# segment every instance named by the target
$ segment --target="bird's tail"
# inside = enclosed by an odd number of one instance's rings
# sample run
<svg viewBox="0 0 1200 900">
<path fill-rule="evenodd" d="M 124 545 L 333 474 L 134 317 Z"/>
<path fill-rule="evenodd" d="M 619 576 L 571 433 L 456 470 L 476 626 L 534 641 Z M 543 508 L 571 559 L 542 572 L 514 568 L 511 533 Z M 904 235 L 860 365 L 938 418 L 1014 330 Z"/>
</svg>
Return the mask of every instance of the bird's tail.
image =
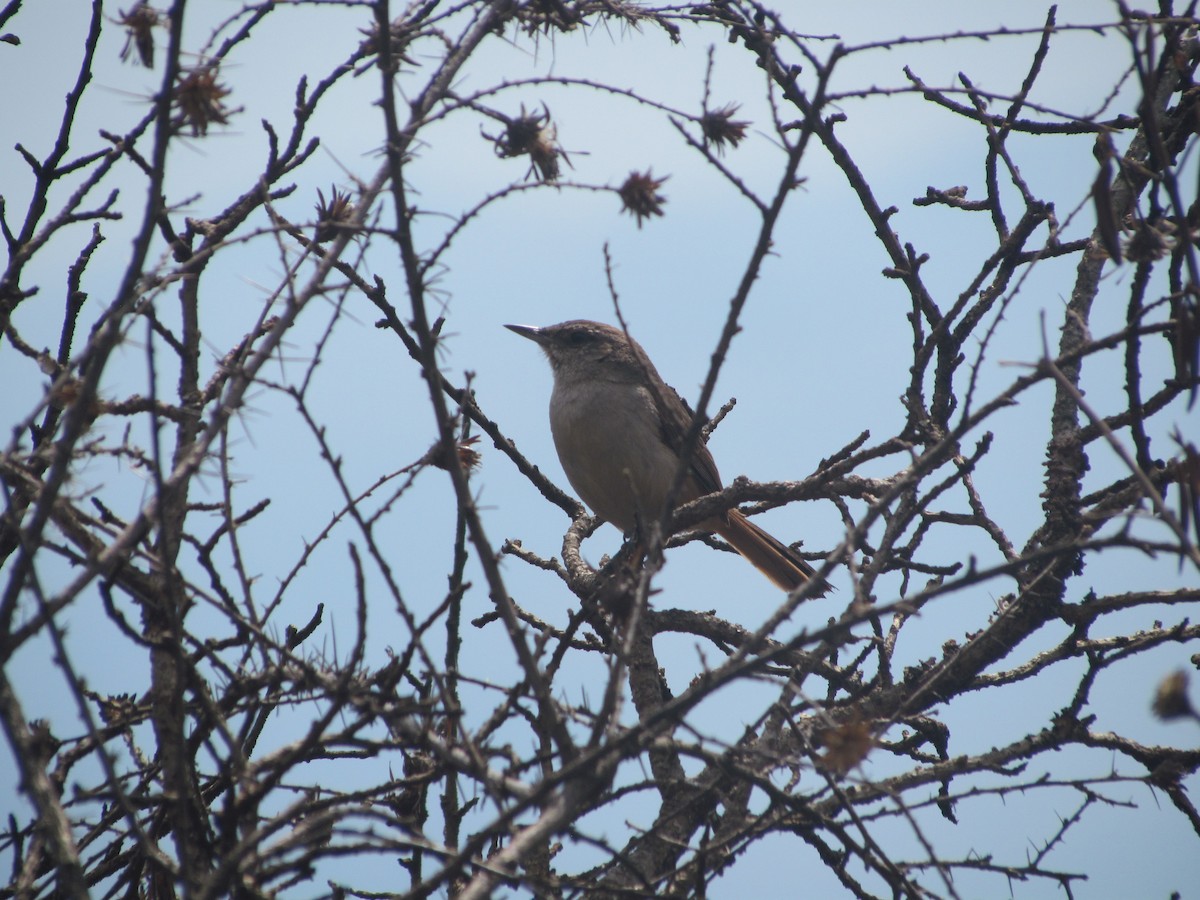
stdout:
<svg viewBox="0 0 1200 900">
<path fill-rule="evenodd" d="M 790 593 L 816 577 L 814 568 L 789 547 L 756 525 L 736 508 L 728 512 L 725 522 L 715 531 L 764 574 L 778 587 Z M 825 596 L 833 587 L 821 578 L 813 596 Z"/>
</svg>

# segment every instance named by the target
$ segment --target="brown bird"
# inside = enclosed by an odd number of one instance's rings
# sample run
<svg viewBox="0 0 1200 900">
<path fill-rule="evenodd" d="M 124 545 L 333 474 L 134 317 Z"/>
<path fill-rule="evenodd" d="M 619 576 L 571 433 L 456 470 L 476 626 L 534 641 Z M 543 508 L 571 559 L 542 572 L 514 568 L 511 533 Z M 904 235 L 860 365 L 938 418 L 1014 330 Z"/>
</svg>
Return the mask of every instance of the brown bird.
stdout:
<svg viewBox="0 0 1200 900">
<path fill-rule="evenodd" d="M 587 320 L 575 320 L 541 328 L 507 324 L 508 329 L 537 343 L 547 355 L 553 371 L 554 385 L 550 403 L 550 424 L 558 455 L 571 485 L 595 514 L 628 534 L 661 517 L 668 492 L 679 465 L 679 452 L 693 416 L 676 392 L 664 382 L 640 345 L 618 328 Z M 697 525 L 697 530 L 716 532 L 782 590 L 793 591 L 816 577 L 815 569 L 792 549 L 747 519 L 739 510 L 733 509 Z M 681 505 L 723 488 L 713 456 L 704 445 L 695 446 L 677 501 Z M 820 597 L 832 588 L 822 579 L 814 593 Z"/>
</svg>

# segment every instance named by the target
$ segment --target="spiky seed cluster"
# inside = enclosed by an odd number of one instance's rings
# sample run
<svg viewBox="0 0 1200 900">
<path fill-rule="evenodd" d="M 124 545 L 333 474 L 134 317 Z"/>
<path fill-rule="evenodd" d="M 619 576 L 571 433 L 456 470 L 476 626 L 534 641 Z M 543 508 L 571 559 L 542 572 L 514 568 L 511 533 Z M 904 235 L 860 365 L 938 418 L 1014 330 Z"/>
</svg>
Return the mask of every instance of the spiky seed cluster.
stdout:
<svg viewBox="0 0 1200 900">
<path fill-rule="evenodd" d="M 100 715 L 105 724 L 111 726 L 123 725 L 136 719 L 138 715 L 138 706 L 136 698 L 133 694 L 121 693 L 107 696 L 99 695 L 91 695 L 99 704 Z"/>
<path fill-rule="evenodd" d="M 127 11 L 121 11 L 116 21 L 127 30 L 126 41 L 120 54 L 121 61 L 126 61 L 132 57 L 147 68 L 154 68 L 155 43 L 152 29 L 164 21 L 165 15 L 151 7 L 143 0 Z M 132 54 L 136 48 L 136 57 Z"/>
<path fill-rule="evenodd" d="M 1158 685 L 1152 705 L 1153 712 L 1161 719 L 1168 720 L 1196 715 L 1188 696 L 1188 676 L 1186 671 L 1181 669 L 1170 674 Z"/>
<path fill-rule="evenodd" d="M 349 224 L 353 217 L 355 208 L 348 194 L 340 191 L 331 185 L 331 195 L 328 202 L 319 188 L 317 192 L 320 201 L 315 205 L 316 215 L 316 226 L 314 239 L 318 244 L 334 239 L 342 228 Z"/>
<path fill-rule="evenodd" d="M 569 32 L 585 22 L 583 14 L 576 8 L 562 0 L 531 0 L 531 2 L 521 5 L 517 11 L 516 18 L 525 32 L 531 36 L 536 36 L 539 32 L 548 34 L 554 31 Z M 619 6 L 613 5 L 614 11 Z M 575 7 L 583 5 L 575 3 Z"/>
<path fill-rule="evenodd" d="M 819 759 L 823 768 L 839 777 L 843 777 L 863 762 L 875 745 L 875 738 L 869 722 L 849 721 L 836 726 L 822 732 L 819 739 L 826 749 Z"/>
<path fill-rule="evenodd" d="M 632 172 L 618 191 L 623 205 L 623 210 L 635 216 L 640 229 L 644 219 L 654 216 L 662 216 L 666 198 L 658 192 L 669 176 L 657 179 L 653 176 L 652 171 L 648 170 L 644 173 Z"/>
<path fill-rule="evenodd" d="M 80 399 L 84 392 L 84 383 L 78 379 L 70 377 L 56 381 L 52 386 L 47 400 L 55 408 L 64 410 L 72 406 Z M 86 409 L 87 420 L 93 420 L 100 416 L 104 409 L 104 402 L 94 395 Z"/>
<path fill-rule="evenodd" d="M 481 454 L 472 446 L 479 442 L 479 436 L 472 436 L 457 442 L 455 447 L 461 467 L 469 473 L 480 465 L 482 458 Z"/>
<path fill-rule="evenodd" d="M 1157 226 L 1145 220 L 1139 220 L 1125 246 L 1124 253 L 1125 258 L 1132 262 L 1152 262 L 1162 258 L 1170 252 L 1172 243 L 1170 233 L 1173 229 L 1168 222 L 1161 222 Z"/>
<path fill-rule="evenodd" d="M 438 765 L 433 756 L 422 752 L 407 752 L 404 758 L 404 770 L 406 786 L 400 790 L 388 795 L 385 800 L 397 816 L 403 821 L 423 821 L 428 786 L 432 779 L 432 774 L 437 771 Z"/>
<path fill-rule="evenodd" d="M 417 67 L 418 63 L 407 55 L 407 49 L 418 33 L 407 21 L 399 19 L 391 23 L 389 30 L 390 42 L 388 46 L 392 70 L 397 71 L 401 63 Z M 364 56 L 376 56 L 382 48 L 379 25 L 374 21 L 369 28 L 359 29 L 366 37 L 360 46 L 360 53 Z"/>
<path fill-rule="evenodd" d="M 457 457 L 459 465 L 468 476 L 479 465 L 482 458 L 480 453 L 472 447 L 479 441 L 479 436 L 471 436 L 456 442 L 453 451 Z M 440 442 L 433 445 L 421 460 L 424 463 L 449 471 L 452 466 Z"/>
<path fill-rule="evenodd" d="M 496 154 L 501 158 L 528 156 L 530 160 L 530 171 L 526 175 L 535 175 L 540 182 L 555 182 L 561 174 L 559 157 L 566 159 L 566 153 L 557 142 L 557 135 L 548 110 L 544 106 L 541 113 L 527 113 L 522 104 L 520 116 L 505 120 L 506 128 L 504 134 L 493 136 L 485 133 L 484 137 L 492 141 Z"/>
<path fill-rule="evenodd" d="M 191 128 L 193 136 L 206 136 L 210 123 L 227 124 L 230 111 L 222 101 L 231 93 L 225 86 L 217 83 L 217 66 L 204 66 L 184 73 L 176 87 L 174 100 L 184 122 Z"/>
<path fill-rule="evenodd" d="M 729 104 L 719 109 L 706 111 L 701 115 L 699 122 L 706 145 L 713 146 L 719 154 L 723 155 L 726 145 L 735 148 L 745 139 L 750 122 L 734 120 L 733 116 L 741 106 L 737 104 Z"/>
</svg>

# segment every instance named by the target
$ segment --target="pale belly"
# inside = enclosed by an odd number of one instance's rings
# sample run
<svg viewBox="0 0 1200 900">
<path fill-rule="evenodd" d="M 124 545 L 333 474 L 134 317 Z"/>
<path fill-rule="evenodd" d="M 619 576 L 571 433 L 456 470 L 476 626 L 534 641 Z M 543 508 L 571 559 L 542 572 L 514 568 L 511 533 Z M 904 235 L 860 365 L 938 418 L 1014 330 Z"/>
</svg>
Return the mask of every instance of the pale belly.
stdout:
<svg viewBox="0 0 1200 900">
<path fill-rule="evenodd" d="M 560 460 L 573 488 L 596 515 L 628 533 L 634 531 L 639 522 L 653 522 L 661 516 L 665 495 L 673 478 L 678 460 L 674 452 L 661 441 L 657 415 L 648 392 L 617 384 L 588 384 L 579 389 L 556 385 L 551 401 L 551 428 Z"/>
</svg>

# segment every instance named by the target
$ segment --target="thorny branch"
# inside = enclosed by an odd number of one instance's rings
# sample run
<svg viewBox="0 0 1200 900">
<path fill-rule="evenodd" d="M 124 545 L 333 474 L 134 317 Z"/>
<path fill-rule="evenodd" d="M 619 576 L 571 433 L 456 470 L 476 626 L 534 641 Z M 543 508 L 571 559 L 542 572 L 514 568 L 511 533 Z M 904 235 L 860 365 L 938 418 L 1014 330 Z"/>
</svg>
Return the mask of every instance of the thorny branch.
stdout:
<svg viewBox="0 0 1200 900">
<path fill-rule="evenodd" d="M 126 10 L 95 3 L 75 38 L 58 42 L 63 99 L 47 137 L 33 119 L 12 122 L 18 142 L 0 180 L 0 351 L 10 432 L 0 456 L 0 720 L 20 778 L 0 842 L 5 897 L 193 897 L 358 896 L 704 896 L 713 882 L 753 890 L 757 848 L 791 845 L 822 886 L 854 896 L 968 896 L 1046 879 L 1070 893 L 1093 873 L 1059 861 L 1080 824 L 1153 807 L 1164 833 L 1200 832 L 1191 668 L 1198 668 L 1200 460 L 1187 427 L 1200 357 L 1195 164 L 1198 46 L 1194 5 L 1150 14 L 1115 5 L 1107 22 L 1064 22 L 1056 8 L 1026 26 L 840 42 L 749 0 L 658 7 L 608 0 L 247 4 L 219 21 L 180 0 L 167 9 L 134 0 Z M 734 201 L 753 221 L 693 242 L 745 248 L 723 307 L 693 296 L 688 314 L 715 324 L 685 455 L 723 430 L 718 383 L 765 319 L 810 335 L 814 297 L 772 314 L 769 282 L 778 257 L 848 278 L 873 253 L 880 269 L 870 298 L 846 300 L 845 333 L 822 335 L 844 355 L 904 355 L 899 423 L 857 423 L 848 441 L 810 427 L 811 472 L 791 453 L 787 481 L 744 480 L 678 509 L 594 568 L 590 540 L 600 525 L 514 442 L 516 415 L 488 357 L 461 358 L 484 318 L 456 280 L 464 249 L 498 242 L 495 219 L 516 209 L 531 267 L 490 265 L 488 300 L 513 322 L 538 294 L 575 296 L 542 266 L 555 244 L 533 211 L 606 196 L 646 243 L 675 222 L 690 184 Z M 839 590 L 814 617 L 803 589 L 768 607 L 725 604 L 725 584 L 668 593 L 659 571 L 672 555 L 729 549 L 687 529 L 739 504 L 751 515 L 784 508 L 830 513 L 803 553 Z M 969 129 L 978 141 L 970 172 L 915 190 L 903 216 L 853 125 L 891 101 L 918 99 L 928 122 Z M 599 34 L 672 62 L 700 45 L 693 108 L 649 82 L 558 72 L 547 57 L 587 56 Z M 341 50 L 336 62 L 303 60 L 281 107 L 250 127 L 255 56 L 300 26 Z M 791 236 L 794 218 L 814 219 L 808 179 L 836 170 L 864 250 L 816 260 Z M 1114 67 L 1096 80 L 1089 112 L 1073 112 L 1049 82 L 1066 36 L 1090 39 Z M 1012 857 L 984 826 L 993 802 L 1068 796 L 1067 813 L 1026 825 L 1034 852 Z M 638 162 L 611 164 L 612 147 L 571 143 L 592 115 L 619 141 L 659 126 L 675 157 L 629 139 Z M 1036 476 L 1002 464 L 1025 437 L 1009 418 L 1015 407 L 1038 412 L 1045 457 Z M 0 9 L 0 66 L 49 23 L 17 1 Z M 1137 702 L 1163 720 L 1165 739 L 1125 701 L 1113 716 L 1110 686 L 1175 655 Z M 1072 154 L 1072 165 L 1094 174 L 1078 192 L 1038 175 L 1039 155 Z M 154 81 L 141 106 L 116 108 L 98 88 L 137 71 Z M 921 50 L 963 48 L 960 75 L 940 86 L 922 72 Z M 1011 84 L 980 83 L 969 54 L 1004 43 Z M 987 240 L 943 244 L 921 216 L 978 222 Z M 564 515 L 561 562 L 540 549 L 541 500 Z M 1021 349 L 1022 368 L 998 363 L 1014 319 L 1046 337 Z M 862 348 L 853 318 L 864 313 L 891 325 L 889 346 Z M 906 54 L 890 83 L 862 83 L 854 64 Z M 477 135 L 486 176 L 458 172 L 461 134 Z M 939 843 L 939 819 L 955 824 L 978 851 L 966 857 Z M 504 74 L 488 53 L 516 48 L 534 74 Z M 792 384 L 813 422 L 827 387 Z M 340 113 L 359 104 L 365 143 L 352 144 Z M 607 289 L 616 303 L 621 257 L 605 247 Z M 1129 571 L 1119 587 L 1096 575 L 1115 560 Z M 1066 298 L 1030 314 L 1030 296 L 1040 290 Z M 979 698 L 1004 716 L 971 717 Z M 1039 705 L 1011 699 L 1035 684 Z M 320 170 L 336 157 L 342 184 Z"/>
</svg>

